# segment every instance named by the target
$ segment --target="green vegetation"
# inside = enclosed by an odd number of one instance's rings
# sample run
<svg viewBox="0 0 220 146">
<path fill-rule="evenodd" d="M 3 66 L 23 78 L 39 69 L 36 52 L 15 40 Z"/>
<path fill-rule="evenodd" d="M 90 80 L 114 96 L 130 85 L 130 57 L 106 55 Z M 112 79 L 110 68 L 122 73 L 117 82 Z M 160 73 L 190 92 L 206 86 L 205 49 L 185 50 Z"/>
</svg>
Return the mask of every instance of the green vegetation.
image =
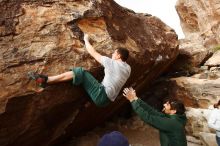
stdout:
<svg viewBox="0 0 220 146">
<path fill-rule="evenodd" d="M 215 52 L 217 51 L 220 50 L 220 44 L 216 46 L 213 48 L 214 53 Z"/>
</svg>

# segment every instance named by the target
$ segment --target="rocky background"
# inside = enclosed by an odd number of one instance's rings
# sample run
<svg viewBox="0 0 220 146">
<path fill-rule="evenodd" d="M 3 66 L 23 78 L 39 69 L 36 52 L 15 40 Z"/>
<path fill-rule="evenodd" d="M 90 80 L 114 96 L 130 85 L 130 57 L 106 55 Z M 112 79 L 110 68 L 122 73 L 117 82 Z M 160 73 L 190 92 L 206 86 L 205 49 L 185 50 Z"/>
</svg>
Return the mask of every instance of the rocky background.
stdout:
<svg viewBox="0 0 220 146">
<path fill-rule="evenodd" d="M 0 146 L 38 146 L 61 145 L 66 141 L 74 136 L 78 136 L 110 119 L 114 115 L 124 112 L 128 104 L 126 100 L 120 94 L 116 101 L 105 108 L 98 108 L 93 103 L 87 104 L 90 100 L 88 96 L 82 88 L 72 86 L 70 82 L 62 83 L 49 86 L 43 92 L 38 93 L 38 88 L 34 82 L 28 79 L 27 72 L 32 71 L 49 75 L 55 75 L 67 71 L 71 68 L 81 66 L 88 70 L 100 81 L 103 77 L 103 68 L 84 50 L 83 34 L 88 33 L 91 37 L 91 41 L 95 49 L 103 55 L 111 56 L 111 53 L 118 47 L 125 47 L 129 49 L 131 56 L 128 61 L 132 69 L 132 74 L 126 85 L 134 87 L 138 93 L 142 93 L 158 76 L 162 74 L 175 59 L 178 54 L 178 39 L 174 30 L 155 17 L 148 14 L 137 14 L 116 4 L 113 0 L 33 0 L 29 1 L 25 0 L 0 0 L 0 66 Z"/>
<path fill-rule="evenodd" d="M 196 0 L 192 1 L 184 0 L 178 0 L 176 5 L 176 9 L 179 15 L 181 21 L 181 25 L 186 38 L 180 41 L 180 53 L 177 58 L 175 62 L 172 66 L 176 72 L 182 72 L 184 76 L 175 77 L 170 80 L 169 84 L 172 84 L 172 88 L 169 89 L 169 95 L 184 99 L 185 103 L 189 108 L 187 114 L 189 120 L 188 124 L 186 128 L 189 135 L 194 137 L 202 142 L 202 145 L 214 146 L 216 145 L 214 131 L 208 128 L 207 123 L 207 118 L 209 115 L 210 107 L 220 99 L 220 39 L 220 0 Z M 179 63 L 183 67 L 177 66 Z M 184 60 L 186 61 L 179 61 Z"/>
</svg>

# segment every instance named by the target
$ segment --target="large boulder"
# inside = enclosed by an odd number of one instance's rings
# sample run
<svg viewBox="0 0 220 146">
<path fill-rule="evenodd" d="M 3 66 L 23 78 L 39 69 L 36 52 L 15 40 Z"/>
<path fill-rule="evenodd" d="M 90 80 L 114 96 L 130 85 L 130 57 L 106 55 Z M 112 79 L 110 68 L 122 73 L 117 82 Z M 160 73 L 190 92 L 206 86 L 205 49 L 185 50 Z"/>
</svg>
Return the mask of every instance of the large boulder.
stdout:
<svg viewBox="0 0 220 146">
<path fill-rule="evenodd" d="M 220 66 L 220 50 L 219 50 L 215 52 L 212 57 L 207 60 L 204 65 L 211 67 Z"/>
<path fill-rule="evenodd" d="M 186 39 L 200 43 L 201 43 L 206 47 L 208 48 L 214 45 L 216 45 L 220 43 L 220 36 L 218 35 L 220 32 L 220 28 L 219 30 L 220 24 L 219 18 L 220 14 L 220 4 L 219 0 L 196 0 L 192 1 L 188 0 L 178 0 L 176 6 L 177 11 L 179 15 L 181 23 L 181 26 L 186 37 Z"/>
<path fill-rule="evenodd" d="M 188 101 L 187 104 L 188 106 L 205 108 L 214 103 L 219 99 L 220 93 L 218 92 L 219 88 L 219 61 L 220 55 L 219 51 L 220 37 L 219 35 L 220 31 L 220 4 L 219 0 L 196 0 L 192 1 L 188 0 L 178 0 L 176 4 L 176 9 L 181 21 L 181 26 L 185 35 L 184 39 L 180 40 L 180 53 L 173 67 L 183 71 L 188 72 L 187 76 L 192 76 L 190 77 L 184 77 L 176 78 L 172 79 L 173 83 L 173 87 L 172 92 L 175 97 L 183 98 Z M 197 67 L 197 69 L 194 68 Z"/>
<path fill-rule="evenodd" d="M 198 67 L 204 63 L 213 53 L 215 50 L 213 49 L 220 44 L 220 35 L 219 37 L 220 29 L 220 4 L 219 0 L 193 0 L 195 1 L 187 0 L 178 0 L 176 4 L 176 9 L 179 16 L 182 29 L 185 35 L 184 39 L 180 40 L 180 52 L 176 61 L 173 66 L 174 70 L 179 71 L 187 70 L 189 72 L 196 72 L 195 67 Z"/>
<path fill-rule="evenodd" d="M 72 136 L 77 135 L 105 121 L 122 109 L 127 102 L 124 98 L 120 98 L 121 93 L 116 101 L 105 108 L 97 108 L 93 103 L 89 107 L 84 105 L 88 100 L 88 96 L 81 87 L 74 87 L 69 83 L 64 83 L 52 85 L 48 87 L 41 93 L 36 93 L 37 87 L 34 82 L 27 79 L 27 72 L 32 71 L 49 75 L 55 75 L 67 71 L 71 68 L 81 66 L 88 70 L 100 81 L 103 77 L 103 68 L 84 50 L 83 33 L 88 33 L 91 37 L 94 48 L 102 54 L 110 56 L 114 49 L 120 46 L 128 48 L 131 56 L 128 61 L 132 69 L 131 77 L 128 81 L 126 86 L 133 86 L 139 92 L 162 73 L 176 57 L 178 53 L 178 42 L 176 33 L 159 19 L 148 14 L 137 14 L 130 10 L 121 7 L 112 0 L 74 0 L 70 1 L 62 0 L 36 0 L 28 1 L 24 0 L 14 1 L 1 0 L 0 6 L 0 82 L 0 146 L 19 146 L 52 145 Z"/>
<path fill-rule="evenodd" d="M 189 102 L 186 102 L 186 105 L 189 106 L 194 107 L 207 108 L 215 103 L 219 100 L 220 92 L 219 93 L 220 83 L 220 78 L 219 78 L 215 80 L 202 79 L 191 77 L 181 77 L 177 78 L 173 78 L 172 81 L 173 88 L 170 89 L 173 96 L 177 98 L 183 99 Z"/>
</svg>

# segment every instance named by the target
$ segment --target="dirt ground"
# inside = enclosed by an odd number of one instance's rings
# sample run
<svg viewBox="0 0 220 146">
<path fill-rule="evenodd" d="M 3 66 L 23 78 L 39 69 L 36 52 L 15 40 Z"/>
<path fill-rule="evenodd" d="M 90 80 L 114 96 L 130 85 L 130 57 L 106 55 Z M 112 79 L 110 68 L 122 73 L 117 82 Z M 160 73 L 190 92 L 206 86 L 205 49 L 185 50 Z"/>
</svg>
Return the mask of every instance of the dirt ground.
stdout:
<svg viewBox="0 0 220 146">
<path fill-rule="evenodd" d="M 97 146 L 97 144 L 102 135 L 114 131 L 119 131 L 127 137 L 129 142 L 131 146 L 160 146 L 159 135 L 159 131 L 150 126 L 144 123 L 139 117 L 135 116 L 131 117 L 133 118 L 127 119 L 119 119 L 108 122 L 103 126 L 102 127 L 98 127 L 87 133 L 83 136 L 79 137 L 75 137 L 69 142 L 64 146 Z M 188 146 L 200 146 L 202 145 L 194 144 L 188 141 Z"/>
</svg>

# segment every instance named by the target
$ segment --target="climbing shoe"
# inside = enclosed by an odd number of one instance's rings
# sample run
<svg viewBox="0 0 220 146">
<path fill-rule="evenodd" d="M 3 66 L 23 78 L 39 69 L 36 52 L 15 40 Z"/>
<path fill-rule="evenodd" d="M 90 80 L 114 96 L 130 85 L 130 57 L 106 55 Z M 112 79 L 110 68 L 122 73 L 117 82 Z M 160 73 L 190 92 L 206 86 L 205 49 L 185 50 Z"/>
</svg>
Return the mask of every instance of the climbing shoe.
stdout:
<svg viewBox="0 0 220 146">
<path fill-rule="evenodd" d="M 43 88 L 45 88 L 47 85 L 48 76 L 40 74 L 38 74 L 34 72 L 28 72 L 28 77 L 31 79 L 36 81 L 37 85 Z"/>
</svg>

